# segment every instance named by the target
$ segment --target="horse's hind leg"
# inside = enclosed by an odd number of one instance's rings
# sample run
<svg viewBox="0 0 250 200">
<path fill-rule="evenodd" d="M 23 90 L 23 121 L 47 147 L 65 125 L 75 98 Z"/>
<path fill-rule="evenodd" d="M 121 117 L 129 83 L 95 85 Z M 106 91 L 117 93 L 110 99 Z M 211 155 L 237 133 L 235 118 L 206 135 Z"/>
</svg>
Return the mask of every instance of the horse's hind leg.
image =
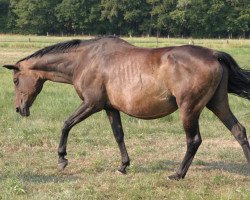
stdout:
<svg viewBox="0 0 250 200">
<path fill-rule="evenodd" d="M 168 177 L 170 179 L 178 180 L 184 178 L 186 174 L 199 147 L 202 142 L 202 140 L 200 134 L 198 121 L 199 117 L 198 113 L 191 112 L 187 111 L 190 109 L 180 109 L 181 113 L 181 117 L 186 135 L 187 146 L 187 150 L 183 160 L 178 170 L 175 174 Z"/>
<path fill-rule="evenodd" d="M 107 109 L 106 112 L 108 116 L 113 132 L 114 135 L 119 147 L 121 155 L 122 161 L 120 168 L 119 167 L 118 171 L 124 174 L 126 173 L 126 167 L 130 165 L 130 161 L 126 148 L 124 141 L 124 135 L 121 120 L 119 111 L 114 109 Z"/>
<path fill-rule="evenodd" d="M 212 99 L 212 100 L 207 106 L 223 123 L 231 132 L 237 141 L 238 141 L 242 148 L 248 163 L 250 164 L 250 148 L 245 129 L 238 121 L 231 111 L 229 107 L 227 95 L 226 93 L 226 97 L 222 100 L 224 101 L 215 101 L 219 99 Z"/>
</svg>

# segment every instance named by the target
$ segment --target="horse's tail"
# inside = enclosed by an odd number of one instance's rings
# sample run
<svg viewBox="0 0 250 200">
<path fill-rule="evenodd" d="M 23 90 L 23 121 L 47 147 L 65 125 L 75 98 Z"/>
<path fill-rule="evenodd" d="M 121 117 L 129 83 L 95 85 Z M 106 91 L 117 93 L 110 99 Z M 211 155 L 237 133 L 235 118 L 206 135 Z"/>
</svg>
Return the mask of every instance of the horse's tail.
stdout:
<svg viewBox="0 0 250 200">
<path fill-rule="evenodd" d="M 243 69 L 239 67 L 239 66 L 233 58 L 228 54 L 224 52 L 219 52 L 218 50 L 215 54 L 215 55 L 220 63 L 223 63 L 228 69 L 229 74 L 228 83 L 228 92 L 231 93 L 235 94 L 239 96 L 247 99 L 250 100 L 250 70 Z"/>
</svg>

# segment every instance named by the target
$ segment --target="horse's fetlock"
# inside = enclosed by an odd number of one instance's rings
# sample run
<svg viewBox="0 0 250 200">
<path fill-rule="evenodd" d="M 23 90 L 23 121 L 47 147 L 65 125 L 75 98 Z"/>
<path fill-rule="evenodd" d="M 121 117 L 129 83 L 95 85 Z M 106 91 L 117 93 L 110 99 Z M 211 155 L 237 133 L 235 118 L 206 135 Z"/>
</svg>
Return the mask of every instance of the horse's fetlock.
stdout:
<svg viewBox="0 0 250 200">
<path fill-rule="evenodd" d="M 125 161 L 122 161 L 122 165 L 129 166 L 130 166 L 130 160 L 129 159 Z"/>
<path fill-rule="evenodd" d="M 58 155 L 59 157 L 63 157 L 67 155 L 67 151 L 66 153 L 65 149 L 60 149 L 59 147 L 58 151 Z"/>
</svg>

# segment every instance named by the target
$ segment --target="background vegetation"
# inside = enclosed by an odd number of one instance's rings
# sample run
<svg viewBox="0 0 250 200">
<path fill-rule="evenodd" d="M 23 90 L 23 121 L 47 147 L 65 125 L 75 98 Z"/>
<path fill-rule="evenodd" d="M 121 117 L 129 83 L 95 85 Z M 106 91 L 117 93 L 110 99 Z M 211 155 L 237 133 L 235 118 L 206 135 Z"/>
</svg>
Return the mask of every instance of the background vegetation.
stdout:
<svg viewBox="0 0 250 200">
<path fill-rule="evenodd" d="M 64 121 L 79 105 L 80 101 L 73 87 L 69 85 L 47 82 L 31 109 L 31 117 L 23 118 L 16 114 L 13 103 L 14 99 L 14 90 L 12 80 L 12 72 L 0 67 L 0 199 L 5 200 L 26 200 L 34 199 L 45 200 L 56 199 L 60 200 L 75 199 L 109 199 L 136 199 L 161 199 L 174 200 L 178 199 L 193 200 L 199 199 L 220 200 L 250 200 L 250 168 L 247 164 L 240 146 L 229 132 L 213 114 L 205 109 L 201 117 L 200 125 L 203 142 L 185 179 L 180 181 L 173 181 L 167 180 L 167 176 L 173 173 L 178 167 L 184 155 L 186 148 L 185 136 L 179 118 L 178 111 L 169 116 L 156 120 L 148 121 L 132 118 L 122 114 L 122 118 L 125 134 L 125 140 L 132 161 L 126 176 L 122 176 L 115 173 L 116 168 L 120 163 L 120 155 L 107 118 L 104 112 L 99 112 L 73 128 L 70 134 L 68 144 L 68 158 L 70 163 L 64 172 L 58 173 L 57 168 L 57 148 L 60 136 L 60 131 Z M 4 64 L 13 64 L 18 60 L 32 53 L 39 48 L 70 39 L 63 37 L 14 36 L 0 35 L 0 66 Z M 231 54 L 242 67 L 250 69 L 250 40 L 193 40 L 194 44 L 200 45 L 222 50 Z M 246 128 L 249 136 L 250 126 L 250 115 L 249 111 L 250 101 L 230 95 L 230 105 L 233 112 Z M 124 38 L 130 42 L 139 46 L 150 47 L 189 44 L 190 40 L 183 39 L 143 38 Z"/>
<path fill-rule="evenodd" d="M 250 37 L 250 0 L 135 0 L 42 0 L 0 0 L 0 33 L 11 33 L 34 34 L 44 35 L 49 34 L 75 34 L 96 35 L 98 34 L 135 35 L 139 36 L 144 35 L 155 35 L 175 37 L 190 37 L 215 38 Z"/>
</svg>

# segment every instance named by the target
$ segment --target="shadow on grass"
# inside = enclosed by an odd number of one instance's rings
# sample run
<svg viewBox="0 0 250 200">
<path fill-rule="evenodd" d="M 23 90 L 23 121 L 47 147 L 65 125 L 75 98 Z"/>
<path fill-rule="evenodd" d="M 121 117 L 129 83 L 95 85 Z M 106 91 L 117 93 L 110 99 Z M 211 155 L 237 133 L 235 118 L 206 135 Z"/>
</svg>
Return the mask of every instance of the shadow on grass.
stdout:
<svg viewBox="0 0 250 200">
<path fill-rule="evenodd" d="M 250 176 L 250 166 L 246 163 L 239 163 L 225 162 L 221 161 L 215 162 L 216 161 L 212 162 L 208 162 L 203 164 L 200 169 L 197 170 L 208 171 L 219 170 L 226 171 L 230 173 L 233 173 L 246 176 Z"/>
<path fill-rule="evenodd" d="M 38 174 L 31 172 L 26 172 L 24 173 L 19 175 L 19 178 L 24 181 L 26 182 L 39 183 L 59 183 L 75 181 L 75 180 L 79 179 L 79 177 L 70 175 L 54 174 L 47 174 L 49 175 L 42 174 Z"/>
<path fill-rule="evenodd" d="M 226 171 L 230 173 L 233 173 L 246 176 L 250 176 L 250 166 L 246 163 L 232 163 L 220 161 L 218 162 L 203 162 L 203 164 L 202 165 L 198 165 L 194 163 L 190 166 L 191 168 L 195 166 L 199 166 L 200 167 L 196 170 L 208 171 L 219 170 Z M 151 173 L 165 171 L 171 171 L 173 172 L 178 169 L 179 166 L 181 162 L 165 160 L 160 160 L 157 162 L 145 163 L 142 165 L 138 165 L 140 164 L 134 165 L 131 169 L 131 171 L 138 173 Z"/>
<path fill-rule="evenodd" d="M 198 167 L 194 170 L 197 170 L 207 172 L 211 172 L 215 170 L 220 170 L 231 173 L 235 174 L 242 175 L 249 177 L 250 175 L 250 167 L 248 164 L 244 163 L 236 163 L 219 161 L 217 162 L 213 161 L 215 162 L 203 162 L 203 164 L 202 165 L 198 165 L 194 163 L 190 166 L 192 167 Z M 34 183 L 59 183 L 72 182 L 82 178 L 73 175 L 72 174 L 68 175 L 62 174 L 38 174 L 31 172 L 24 172 L 18 176 L 22 181 Z M 180 162 L 175 161 L 163 160 L 159 160 L 159 161 L 133 165 L 129 169 L 130 172 L 139 173 L 151 173 L 164 172 L 173 173 L 178 169 Z"/>
<path fill-rule="evenodd" d="M 131 167 L 131 171 L 138 173 L 152 173 L 162 171 L 172 171 L 176 169 L 180 163 L 173 161 L 164 160 L 160 160 L 157 162 L 151 162 L 145 163 L 141 165 L 138 164 Z"/>
</svg>

